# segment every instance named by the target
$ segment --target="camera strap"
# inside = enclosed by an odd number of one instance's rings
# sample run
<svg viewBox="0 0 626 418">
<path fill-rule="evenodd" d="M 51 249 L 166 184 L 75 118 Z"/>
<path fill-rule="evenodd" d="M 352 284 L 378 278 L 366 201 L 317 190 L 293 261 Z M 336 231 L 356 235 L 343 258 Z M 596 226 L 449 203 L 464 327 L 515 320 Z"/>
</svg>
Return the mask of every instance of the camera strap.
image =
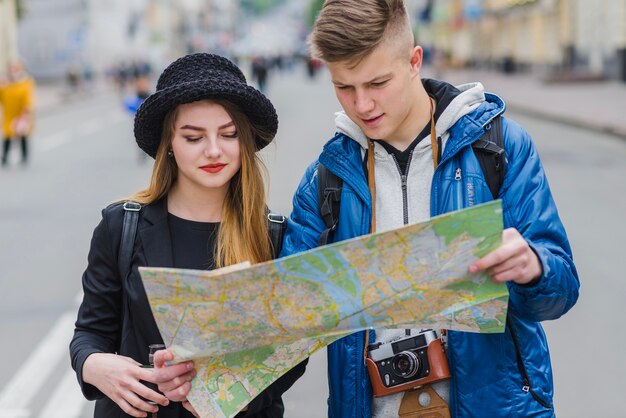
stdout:
<svg viewBox="0 0 626 418">
<path fill-rule="evenodd" d="M 434 417 L 441 418 L 449 418 L 451 417 L 448 405 L 430 385 L 426 385 L 422 387 L 405 391 L 398 413 L 399 418 L 430 418 Z"/>
</svg>

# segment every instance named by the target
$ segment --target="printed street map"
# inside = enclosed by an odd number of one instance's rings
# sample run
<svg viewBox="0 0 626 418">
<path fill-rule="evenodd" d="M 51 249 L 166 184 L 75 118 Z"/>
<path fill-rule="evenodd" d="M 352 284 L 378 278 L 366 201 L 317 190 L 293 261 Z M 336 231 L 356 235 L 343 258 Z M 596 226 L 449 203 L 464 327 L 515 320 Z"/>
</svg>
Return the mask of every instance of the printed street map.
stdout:
<svg viewBox="0 0 626 418">
<path fill-rule="evenodd" d="M 470 263 L 500 246 L 503 227 L 501 201 L 489 203 L 435 217 L 426 222 L 348 240 L 252 266 L 247 263 L 212 271 L 153 268 L 139 268 L 154 316 L 165 343 L 178 360 L 194 359 L 198 373 L 188 398 L 201 417 L 233 417 L 259 393 L 300 361 L 344 335 L 369 328 L 433 328 L 485 333 L 504 332 L 508 295 L 506 285 L 493 283 L 485 274 L 468 274 Z"/>
</svg>

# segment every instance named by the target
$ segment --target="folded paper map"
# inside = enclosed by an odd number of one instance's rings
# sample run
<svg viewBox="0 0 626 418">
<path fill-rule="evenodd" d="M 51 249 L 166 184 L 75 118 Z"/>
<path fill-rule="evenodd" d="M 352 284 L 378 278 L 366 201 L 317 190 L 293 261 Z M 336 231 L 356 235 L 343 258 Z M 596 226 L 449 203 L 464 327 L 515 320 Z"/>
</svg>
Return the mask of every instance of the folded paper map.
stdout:
<svg viewBox="0 0 626 418">
<path fill-rule="evenodd" d="M 335 340 L 353 332 L 370 328 L 433 328 L 485 333 L 504 332 L 508 295 L 506 285 L 493 283 L 485 273 L 471 274 L 467 270 L 471 263 L 499 246 L 503 227 L 500 200 L 436 217 L 424 222 L 331 244 L 294 255 L 251 266 L 247 263 L 211 271 L 158 268 L 139 268 L 152 310 L 165 344 L 174 354 L 177 361 L 194 359 L 198 371 L 188 398 L 201 417 L 233 417 L 265 388 L 305 358 Z"/>
</svg>

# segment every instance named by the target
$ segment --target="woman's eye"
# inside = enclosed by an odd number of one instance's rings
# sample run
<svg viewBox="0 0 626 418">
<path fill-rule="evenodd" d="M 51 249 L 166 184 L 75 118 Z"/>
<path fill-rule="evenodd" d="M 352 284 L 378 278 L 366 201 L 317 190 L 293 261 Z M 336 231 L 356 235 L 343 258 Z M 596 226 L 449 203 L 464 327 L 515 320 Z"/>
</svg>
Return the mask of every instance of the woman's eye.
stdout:
<svg viewBox="0 0 626 418">
<path fill-rule="evenodd" d="M 234 131 L 236 132 L 225 133 L 222 135 L 226 138 L 232 138 L 230 139 L 238 138 L 238 132 Z"/>
<path fill-rule="evenodd" d="M 202 137 L 194 136 L 186 136 L 185 139 L 189 142 L 196 142 L 200 140 L 201 138 Z"/>
</svg>

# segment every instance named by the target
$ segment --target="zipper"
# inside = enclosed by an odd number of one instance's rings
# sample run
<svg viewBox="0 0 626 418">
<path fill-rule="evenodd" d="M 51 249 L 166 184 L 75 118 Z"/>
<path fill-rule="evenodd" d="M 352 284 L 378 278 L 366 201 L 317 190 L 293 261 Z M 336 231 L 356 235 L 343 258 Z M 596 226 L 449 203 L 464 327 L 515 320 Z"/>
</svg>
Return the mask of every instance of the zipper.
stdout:
<svg viewBox="0 0 626 418">
<path fill-rule="evenodd" d="M 413 153 L 413 149 L 409 154 L 406 169 L 407 174 L 403 174 L 395 156 L 396 155 L 391 155 L 400 175 L 401 181 L 401 185 L 403 205 L 403 224 L 406 225 L 409 223 L 408 204 L 408 188 L 407 184 L 408 176 L 409 169 L 412 158 Z"/>
<path fill-rule="evenodd" d="M 354 350 L 357 354 L 358 358 L 356 370 L 356 385 L 355 402 L 358 408 L 362 409 L 362 404 L 360 398 L 365 396 L 363 392 L 364 385 L 361 383 L 363 382 L 362 371 L 366 366 L 364 362 L 364 355 L 360 351 L 362 350 Z M 357 336 L 357 344 L 361 347 L 365 347 L 365 332 L 361 331 Z M 363 336 L 363 341 L 361 341 L 361 336 Z"/>
<path fill-rule="evenodd" d="M 519 370 L 522 376 L 522 391 L 529 393 L 539 404 L 548 409 L 552 409 L 552 406 L 539 397 L 534 391 L 521 355 L 521 351 L 517 337 L 513 327 L 512 317 L 509 314 L 507 324 L 509 324 L 509 329 L 514 345 L 516 352 L 517 361 Z"/>
<path fill-rule="evenodd" d="M 454 180 L 456 181 L 455 185 L 456 197 L 456 209 L 458 210 L 462 208 L 462 181 L 461 183 L 462 177 L 462 171 L 460 167 L 456 169 L 455 174 Z"/>
</svg>

